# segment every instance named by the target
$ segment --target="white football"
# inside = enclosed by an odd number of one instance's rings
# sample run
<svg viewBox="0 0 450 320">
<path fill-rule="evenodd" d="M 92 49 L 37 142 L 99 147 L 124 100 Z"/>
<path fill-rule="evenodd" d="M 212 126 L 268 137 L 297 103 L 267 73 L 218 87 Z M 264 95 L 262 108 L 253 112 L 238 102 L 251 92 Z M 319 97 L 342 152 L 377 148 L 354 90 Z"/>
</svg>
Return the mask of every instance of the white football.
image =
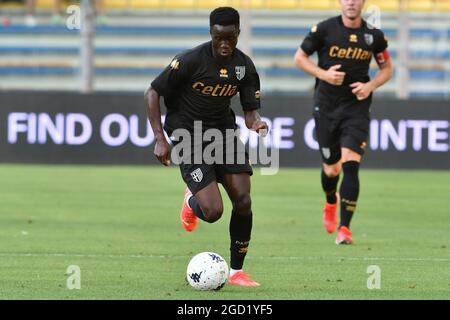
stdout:
<svg viewBox="0 0 450 320">
<path fill-rule="evenodd" d="M 229 272 L 228 266 L 226 262 L 219 254 L 212 252 L 203 252 L 194 256 L 190 261 L 187 267 L 187 279 L 189 283 L 194 289 L 203 291 L 210 290 L 220 290 L 225 284 L 228 278 Z"/>
</svg>

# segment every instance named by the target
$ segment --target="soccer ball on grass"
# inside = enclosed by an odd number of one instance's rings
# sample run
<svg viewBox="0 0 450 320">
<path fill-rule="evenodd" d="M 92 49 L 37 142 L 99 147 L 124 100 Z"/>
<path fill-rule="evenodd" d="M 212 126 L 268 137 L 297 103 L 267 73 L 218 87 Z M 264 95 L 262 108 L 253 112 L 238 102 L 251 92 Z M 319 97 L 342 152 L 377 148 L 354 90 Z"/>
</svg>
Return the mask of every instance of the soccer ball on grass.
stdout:
<svg viewBox="0 0 450 320">
<path fill-rule="evenodd" d="M 213 252 L 203 252 L 194 256 L 190 261 L 187 268 L 187 279 L 189 283 L 194 289 L 203 291 L 212 290 L 220 290 L 225 284 L 228 278 L 229 272 L 228 266 L 225 260 L 219 255 Z"/>
</svg>

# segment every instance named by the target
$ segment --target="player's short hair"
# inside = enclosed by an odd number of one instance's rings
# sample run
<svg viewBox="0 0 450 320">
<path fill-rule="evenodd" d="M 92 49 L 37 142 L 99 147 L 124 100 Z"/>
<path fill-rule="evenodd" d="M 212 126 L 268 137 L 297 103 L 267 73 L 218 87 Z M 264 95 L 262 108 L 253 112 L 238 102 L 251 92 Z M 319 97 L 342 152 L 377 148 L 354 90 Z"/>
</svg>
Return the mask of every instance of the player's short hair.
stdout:
<svg viewBox="0 0 450 320">
<path fill-rule="evenodd" d="M 238 11 L 231 7 L 220 7 L 213 10 L 210 15 L 210 27 L 211 27 L 217 24 L 218 25 L 224 26 L 233 25 L 237 26 L 239 29 L 240 21 L 240 17 Z"/>
</svg>

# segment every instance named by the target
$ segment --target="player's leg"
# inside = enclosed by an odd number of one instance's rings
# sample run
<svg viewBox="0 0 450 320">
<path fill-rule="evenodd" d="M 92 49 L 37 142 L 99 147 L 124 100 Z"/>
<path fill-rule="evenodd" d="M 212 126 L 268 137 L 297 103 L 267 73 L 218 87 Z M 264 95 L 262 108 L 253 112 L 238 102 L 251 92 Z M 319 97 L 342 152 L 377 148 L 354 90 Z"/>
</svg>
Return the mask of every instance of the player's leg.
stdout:
<svg viewBox="0 0 450 320">
<path fill-rule="evenodd" d="M 325 195 L 326 201 L 323 208 L 323 222 L 325 230 L 329 233 L 333 233 L 337 227 L 337 209 L 338 205 L 337 186 L 341 169 L 341 150 L 338 132 L 333 128 L 336 128 L 338 123 L 329 119 L 322 114 L 316 112 L 314 117 L 316 126 L 316 133 L 323 162 L 321 173 L 321 183 L 323 191 Z"/>
<path fill-rule="evenodd" d="M 251 237 L 252 224 L 253 216 L 252 212 L 250 190 L 251 186 L 250 179 L 250 174 L 246 172 L 232 174 L 225 174 L 221 177 L 221 181 L 232 203 L 232 211 L 229 228 L 230 238 L 230 253 L 231 257 L 230 268 L 231 266 L 229 283 L 246 286 L 259 286 L 258 283 L 250 279 L 250 275 L 243 272 L 243 265 L 248 249 Z"/>
<path fill-rule="evenodd" d="M 216 181 L 212 181 L 209 185 L 198 191 L 189 199 L 189 204 L 192 209 L 197 217 L 204 221 L 211 223 L 215 222 L 221 218 L 223 211 L 223 204 L 221 194 Z"/>
<path fill-rule="evenodd" d="M 342 169 L 342 162 L 340 159 L 337 163 L 331 164 L 323 163 L 321 174 L 321 178 L 322 188 L 324 192 L 326 199 L 327 204 L 337 204 L 337 185 L 339 181 L 339 177 Z"/>
<path fill-rule="evenodd" d="M 212 223 L 218 220 L 221 216 L 223 212 L 223 205 L 221 195 L 217 183 L 214 167 L 206 164 L 198 165 L 192 164 L 181 164 L 180 169 L 183 179 L 187 186 L 185 193 L 183 204 L 180 216 L 180 220 L 186 231 L 192 231 L 196 228 L 199 218 L 204 221 Z"/>
<path fill-rule="evenodd" d="M 352 244 L 352 235 L 350 231 L 350 224 L 354 215 L 356 208 L 360 190 L 359 173 L 359 169 L 362 157 L 368 136 L 369 124 L 370 123 L 368 117 L 348 119 L 342 125 L 343 133 L 341 139 L 341 146 L 343 179 L 340 188 L 340 224 L 336 243 L 341 244 Z"/>
<path fill-rule="evenodd" d="M 342 150 L 342 160 L 343 180 L 340 187 L 340 221 L 338 234 L 336 240 L 336 244 L 350 244 L 353 242 L 350 228 L 350 224 L 354 214 L 359 194 L 359 167 L 361 159 L 361 155 L 350 149 L 344 147 Z"/>
</svg>

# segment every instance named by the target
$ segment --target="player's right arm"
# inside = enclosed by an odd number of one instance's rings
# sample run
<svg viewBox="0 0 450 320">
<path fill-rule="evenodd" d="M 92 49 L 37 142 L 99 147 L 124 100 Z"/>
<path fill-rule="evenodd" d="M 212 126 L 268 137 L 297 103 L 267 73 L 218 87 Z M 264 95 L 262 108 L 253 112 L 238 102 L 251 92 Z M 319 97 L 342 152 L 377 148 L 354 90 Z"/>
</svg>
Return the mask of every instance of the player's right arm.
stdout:
<svg viewBox="0 0 450 320">
<path fill-rule="evenodd" d="M 342 85 L 345 78 L 345 72 L 338 71 L 341 67 L 341 65 L 335 65 L 331 67 L 327 70 L 320 68 L 317 64 L 313 62 L 307 54 L 300 48 L 296 51 L 295 59 L 295 63 L 297 67 L 303 70 L 307 73 L 315 77 L 332 85 L 338 86 Z"/>
<path fill-rule="evenodd" d="M 150 86 L 146 91 L 144 97 L 145 102 L 148 116 L 154 135 L 155 139 L 155 145 L 154 154 L 160 162 L 166 166 L 170 165 L 170 144 L 166 141 L 163 130 L 161 120 L 160 99 L 160 95 Z"/>
<path fill-rule="evenodd" d="M 315 52 L 319 50 L 324 46 L 323 41 L 325 30 L 323 23 L 318 25 L 313 27 L 310 32 L 305 38 L 302 44 L 298 49 L 294 57 L 295 65 L 309 74 L 332 85 L 339 86 L 343 83 L 345 76 L 345 72 L 338 71 L 341 67 L 341 65 L 336 65 L 331 67 L 327 70 L 321 68 L 309 58 Z"/>
<path fill-rule="evenodd" d="M 162 96 L 167 97 L 176 94 L 177 90 L 188 80 L 190 71 L 184 55 L 181 55 L 174 58 L 172 61 L 163 71 L 151 84 L 144 94 L 144 98 L 148 116 L 156 140 L 154 152 L 155 155 L 161 163 L 167 166 L 170 165 L 170 146 L 165 137 L 161 121 L 160 98 Z"/>
</svg>

